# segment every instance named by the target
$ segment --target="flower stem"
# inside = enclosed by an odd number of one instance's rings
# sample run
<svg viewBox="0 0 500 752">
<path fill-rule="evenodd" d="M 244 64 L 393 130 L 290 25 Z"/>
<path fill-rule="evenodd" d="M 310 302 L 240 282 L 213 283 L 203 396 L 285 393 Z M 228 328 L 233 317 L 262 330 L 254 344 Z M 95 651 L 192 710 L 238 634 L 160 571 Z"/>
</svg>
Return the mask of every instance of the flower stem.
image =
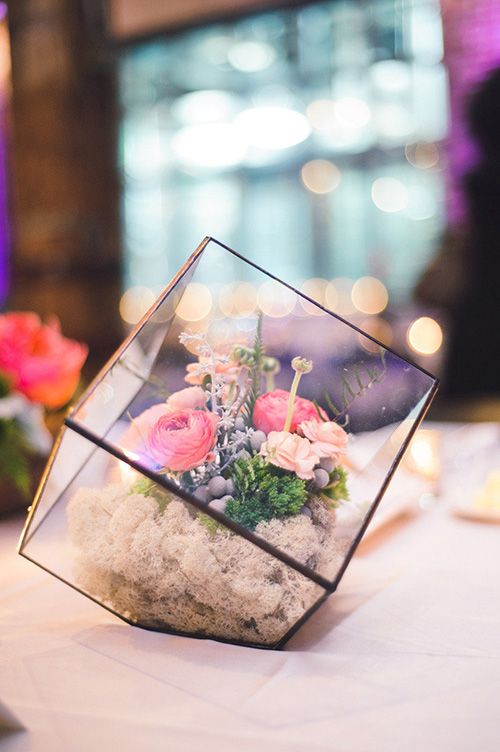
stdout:
<svg viewBox="0 0 500 752">
<path fill-rule="evenodd" d="M 286 420 L 284 426 L 283 431 L 288 432 L 290 429 L 292 421 L 294 404 L 297 393 L 298 387 L 302 373 L 296 370 L 295 372 L 289 396 L 287 413 Z"/>
</svg>

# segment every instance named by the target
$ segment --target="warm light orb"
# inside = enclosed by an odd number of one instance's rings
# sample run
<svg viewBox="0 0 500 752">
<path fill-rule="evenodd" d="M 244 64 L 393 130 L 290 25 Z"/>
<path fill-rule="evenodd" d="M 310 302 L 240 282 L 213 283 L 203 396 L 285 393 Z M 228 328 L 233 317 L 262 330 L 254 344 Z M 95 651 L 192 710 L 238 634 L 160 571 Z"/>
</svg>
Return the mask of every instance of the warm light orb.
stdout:
<svg viewBox="0 0 500 752">
<path fill-rule="evenodd" d="M 258 305 L 262 313 L 271 317 L 279 318 L 289 315 L 295 307 L 296 297 L 293 292 L 278 282 L 270 281 L 262 283 L 259 288 L 257 297 Z"/>
<path fill-rule="evenodd" d="M 333 100 L 325 99 L 318 99 L 310 103 L 306 110 L 307 117 L 312 127 L 316 130 L 322 132 L 328 132 L 332 129 L 335 119 L 335 103 Z"/>
<path fill-rule="evenodd" d="M 320 159 L 316 159 L 308 162 L 301 168 L 301 178 L 304 185 L 311 193 L 324 194 L 331 192 L 337 188 L 341 179 L 341 175 L 340 171 L 336 165 L 328 160 Z"/>
<path fill-rule="evenodd" d="M 370 276 L 359 278 L 354 284 L 351 293 L 352 301 L 356 309 L 363 313 L 370 314 L 377 314 L 381 312 L 386 308 L 388 301 L 388 293 L 384 284 L 379 280 Z"/>
<path fill-rule="evenodd" d="M 360 328 L 365 332 L 386 346 L 390 346 L 393 340 L 393 331 L 391 325 L 383 319 L 377 316 L 373 316 L 360 323 Z M 379 345 L 361 334 L 357 335 L 362 348 L 368 352 L 377 353 L 381 350 Z"/>
<path fill-rule="evenodd" d="M 328 281 L 326 279 L 318 278 L 311 278 L 303 282 L 300 289 L 307 296 L 321 305 L 326 305 L 326 289 L 328 285 Z M 320 316 L 325 315 L 325 311 L 307 300 L 300 298 L 300 302 L 301 306 L 305 312 L 311 315 Z"/>
<path fill-rule="evenodd" d="M 438 165 L 440 157 L 440 153 L 437 144 L 430 142 L 416 142 L 418 143 L 407 144 L 405 148 L 405 157 L 410 164 L 415 167 L 423 170 L 432 168 Z"/>
<path fill-rule="evenodd" d="M 407 340 L 410 347 L 416 352 L 423 355 L 431 355 L 437 352 L 441 347 L 443 340 L 443 334 L 441 326 L 432 318 L 424 316 L 417 319 L 409 326 L 407 333 Z"/>
<path fill-rule="evenodd" d="M 353 313 L 355 309 L 352 303 L 351 297 L 353 282 L 350 278 L 339 277 L 332 280 L 327 284 L 325 291 L 325 302 L 327 307 L 336 314 L 343 315 L 347 315 Z"/>
<path fill-rule="evenodd" d="M 127 324 L 136 324 L 153 304 L 155 300 L 155 296 L 153 292 L 150 288 L 142 286 L 134 286 L 125 291 L 120 299 L 119 310 L 121 317 Z"/>
<path fill-rule="evenodd" d="M 408 206 L 408 191 L 405 185 L 400 181 L 394 178 L 388 177 L 382 177 L 375 180 L 372 185 L 371 191 L 371 195 L 373 202 L 378 209 L 387 213 L 393 213 L 401 211 Z"/>
<path fill-rule="evenodd" d="M 225 316 L 236 318 L 236 317 L 247 316 L 251 315 L 256 310 L 257 304 L 257 293 L 255 288 L 251 283 L 245 282 L 236 282 L 236 283 L 224 286 L 220 292 L 218 300 L 218 304 L 221 311 Z"/>
<path fill-rule="evenodd" d="M 186 321 L 195 322 L 204 319 L 210 312 L 212 308 L 212 295 L 208 287 L 200 283 L 189 283 L 176 308 L 176 315 Z"/>
</svg>

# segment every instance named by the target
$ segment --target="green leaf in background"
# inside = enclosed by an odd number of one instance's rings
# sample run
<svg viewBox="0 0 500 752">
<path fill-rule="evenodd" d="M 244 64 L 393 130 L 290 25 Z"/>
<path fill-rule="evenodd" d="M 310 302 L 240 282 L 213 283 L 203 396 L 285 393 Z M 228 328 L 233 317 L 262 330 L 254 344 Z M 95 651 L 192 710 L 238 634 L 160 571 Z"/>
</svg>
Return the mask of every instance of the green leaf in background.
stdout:
<svg viewBox="0 0 500 752">
<path fill-rule="evenodd" d="M 27 454 L 27 449 L 21 429 L 14 420 L 0 420 L 0 479 L 4 479 L 10 481 L 24 496 L 29 497 L 31 491 L 30 484 L 29 461 Z"/>
</svg>

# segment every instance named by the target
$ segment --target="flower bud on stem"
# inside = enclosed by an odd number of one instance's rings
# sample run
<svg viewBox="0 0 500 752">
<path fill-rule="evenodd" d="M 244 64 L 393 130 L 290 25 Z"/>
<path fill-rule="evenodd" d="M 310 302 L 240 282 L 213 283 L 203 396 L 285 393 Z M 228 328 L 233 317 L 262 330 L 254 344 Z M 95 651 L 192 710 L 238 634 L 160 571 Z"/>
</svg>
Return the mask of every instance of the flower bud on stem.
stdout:
<svg viewBox="0 0 500 752">
<path fill-rule="evenodd" d="M 290 392 L 286 419 L 283 431 L 288 432 L 291 426 L 293 414 L 293 409 L 299 383 L 302 375 L 309 373 L 312 369 L 313 365 L 312 361 L 299 357 L 295 357 L 291 362 L 291 366 L 295 372 Z"/>
</svg>

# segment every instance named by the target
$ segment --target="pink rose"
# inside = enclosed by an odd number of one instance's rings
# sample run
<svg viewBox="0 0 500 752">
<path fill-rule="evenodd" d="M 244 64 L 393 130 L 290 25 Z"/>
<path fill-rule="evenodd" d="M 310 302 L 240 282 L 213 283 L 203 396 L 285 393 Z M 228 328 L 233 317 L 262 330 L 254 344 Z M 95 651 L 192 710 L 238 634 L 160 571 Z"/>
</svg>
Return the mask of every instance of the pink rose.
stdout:
<svg viewBox="0 0 500 752">
<path fill-rule="evenodd" d="M 174 393 L 168 398 L 166 403 L 169 410 L 173 412 L 188 409 L 205 408 L 206 404 L 206 395 L 203 389 L 199 386 L 192 386 L 180 390 Z"/>
<path fill-rule="evenodd" d="M 327 457 L 337 462 L 344 453 L 348 440 L 348 435 L 342 427 L 333 421 L 320 422 L 316 421 L 303 421 L 299 426 L 300 432 L 311 441 L 313 450 L 319 458 Z"/>
<path fill-rule="evenodd" d="M 283 469 L 294 472 L 299 478 L 306 479 L 310 479 L 314 477 L 313 469 L 318 463 L 318 456 L 313 450 L 309 440 L 298 435 L 283 431 L 271 431 L 268 436 L 266 441 L 262 446 L 259 453 L 266 458 L 269 462 Z"/>
<path fill-rule="evenodd" d="M 255 428 L 267 434 L 272 431 L 281 431 L 284 427 L 288 410 L 289 392 L 281 389 L 276 389 L 258 397 L 254 405 L 253 422 Z M 303 421 L 321 421 L 316 408 L 311 401 L 300 397 L 295 398 L 290 431 L 295 432 L 299 423 Z M 323 417 L 326 421 L 328 417 L 324 411 L 320 409 Z"/>
<path fill-rule="evenodd" d="M 36 313 L 9 313 L 0 316 L 0 370 L 11 378 L 13 388 L 28 397 L 31 401 L 40 403 L 49 408 L 58 408 L 67 403 L 72 396 L 79 382 L 81 368 L 87 356 L 87 346 L 62 336 L 58 320 L 54 317 L 47 324 L 43 324 Z"/>
<path fill-rule="evenodd" d="M 215 444 L 218 419 L 213 413 L 202 410 L 187 409 L 161 416 L 150 431 L 147 438 L 147 448 L 150 455 L 159 465 L 172 471 L 181 472 L 193 469 L 209 459 Z"/>
</svg>

